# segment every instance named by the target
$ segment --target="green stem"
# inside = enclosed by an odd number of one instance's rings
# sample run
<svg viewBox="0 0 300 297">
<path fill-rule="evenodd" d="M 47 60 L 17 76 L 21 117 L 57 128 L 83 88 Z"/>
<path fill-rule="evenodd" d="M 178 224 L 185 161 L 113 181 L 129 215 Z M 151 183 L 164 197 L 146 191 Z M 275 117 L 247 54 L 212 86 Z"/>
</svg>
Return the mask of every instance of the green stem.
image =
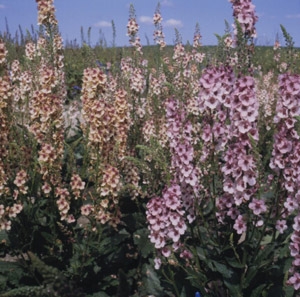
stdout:
<svg viewBox="0 0 300 297">
<path fill-rule="evenodd" d="M 171 272 L 169 268 L 169 270 L 171 275 L 171 276 L 170 278 L 162 268 L 162 272 L 167 281 L 172 285 L 175 291 L 176 296 L 179 297 L 180 297 L 180 294 L 178 289 L 176 285 L 176 283 L 174 279 L 174 275 L 172 271 Z"/>
</svg>

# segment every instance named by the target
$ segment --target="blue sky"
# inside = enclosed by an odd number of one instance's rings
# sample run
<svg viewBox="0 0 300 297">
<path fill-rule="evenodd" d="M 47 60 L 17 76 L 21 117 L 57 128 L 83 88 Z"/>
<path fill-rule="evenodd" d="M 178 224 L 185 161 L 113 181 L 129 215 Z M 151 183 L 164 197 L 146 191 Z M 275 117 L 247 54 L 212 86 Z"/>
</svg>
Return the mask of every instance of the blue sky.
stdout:
<svg viewBox="0 0 300 297">
<path fill-rule="evenodd" d="M 116 29 L 116 46 L 128 45 L 128 38 L 126 34 L 126 27 L 128 19 L 130 2 L 134 5 L 140 29 L 139 33 L 143 45 L 147 43 L 146 35 L 152 45 L 153 41 L 152 35 L 154 28 L 150 21 L 156 8 L 158 0 L 55 0 L 56 16 L 59 22 L 59 29 L 64 40 L 77 40 L 79 44 L 81 40 L 80 29 L 82 25 L 85 32 L 91 27 L 91 37 L 93 45 L 101 39 L 100 29 L 108 45 L 112 44 L 112 32 L 111 21 L 114 21 Z M 184 43 L 188 40 L 192 42 L 195 26 L 198 21 L 202 37 L 202 44 L 207 45 L 216 44 L 215 33 L 222 35 L 225 29 L 224 20 L 227 20 L 230 24 L 233 22 L 231 4 L 226 0 L 160 0 L 161 12 L 163 19 L 163 27 L 167 44 L 173 44 L 175 39 L 174 26 L 178 29 Z M 300 47 L 300 0 L 253 0 L 259 19 L 256 27 L 258 35 L 256 41 L 258 45 L 273 45 L 276 35 L 279 34 L 281 44 L 285 43 L 280 28 L 281 23 L 292 36 L 296 46 Z M 10 33 L 14 34 L 20 25 L 24 32 L 37 24 L 37 13 L 35 0 L 0 0 L 0 32 L 6 32 L 5 17 L 7 18 Z"/>
</svg>

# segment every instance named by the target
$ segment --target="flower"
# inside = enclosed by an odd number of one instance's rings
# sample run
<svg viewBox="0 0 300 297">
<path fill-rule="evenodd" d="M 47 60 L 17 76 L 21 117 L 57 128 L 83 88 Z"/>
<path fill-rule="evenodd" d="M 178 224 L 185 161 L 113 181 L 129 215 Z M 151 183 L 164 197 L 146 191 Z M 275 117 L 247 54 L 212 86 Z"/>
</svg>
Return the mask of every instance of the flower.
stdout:
<svg viewBox="0 0 300 297">
<path fill-rule="evenodd" d="M 237 21 L 238 21 L 242 31 L 247 37 L 255 38 L 256 36 L 256 32 L 255 25 L 258 19 L 257 15 L 255 13 L 255 7 L 250 0 L 237 1 L 235 0 L 230 0 L 228 1 L 232 3 L 233 11 L 233 15 Z M 234 33 L 236 37 L 238 33 L 237 30 L 236 25 L 234 23 Z"/>
<path fill-rule="evenodd" d="M 233 227 L 237 232 L 237 234 L 241 234 L 247 230 L 247 226 L 245 221 L 242 215 L 238 215 L 237 219 L 236 219 Z"/>
<path fill-rule="evenodd" d="M 289 196 L 284 203 L 284 206 L 288 212 L 288 213 L 292 213 L 296 208 L 297 210 L 299 206 L 297 201 L 290 196 Z"/>
<path fill-rule="evenodd" d="M 160 268 L 161 264 L 162 264 L 161 259 L 156 257 L 155 259 L 154 257 L 154 264 L 155 262 L 154 268 L 158 270 Z"/>
<path fill-rule="evenodd" d="M 6 56 L 8 53 L 8 52 L 5 45 L 4 41 L 1 38 L 0 41 L 0 64 L 4 64 L 4 63 L 6 60 Z"/>
<path fill-rule="evenodd" d="M 275 226 L 277 230 L 278 230 L 280 234 L 284 233 L 284 231 L 288 228 L 286 222 L 286 220 L 277 220 L 276 222 L 276 226 Z"/>
<path fill-rule="evenodd" d="M 11 230 L 11 221 L 5 220 L 0 220 L 0 230 L 4 230 L 9 231 Z"/>
<path fill-rule="evenodd" d="M 156 12 L 153 17 L 153 22 L 155 25 L 162 22 L 163 19 L 160 13 L 158 12 Z"/>
<path fill-rule="evenodd" d="M 264 200 L 260 200 L 255 198 L 254 197 L 250 203 L 249 202 L 249 207 L 253 212 L 255 215 L 259 215 L 267 211 L 267 208 L 265 204 Z"/>
<path fill-rule="evenodd" d="M 49 23 L 53 25 L 57 25 L 57 21 L 55 17 L 55 9 L 53 4 L 53 0 L 36 0 L 38 7 L 38 24 L 41 25 L 43 24 L 46 25 Z"/>
<path fill-rule="evenodd" d="M 127 24 L 127 32 L 128 36 L 135 36 L 137 33 L 139 29 L 139 25 L 137 23 L 135 18 L 130 18 Z"/>
<path fill-rule="evenodd" d="M 84 216 L 88 216 L 93 210 L 94 212 L 94 208 L 93 206 L 89 204 L 86 204 L 82 206 L 81 209 L 81 214 Z"/>
<path fill-rule="evenodd" d="M 293 286 L 295 290 L 299 290 L 300 288 L 300 273 L 296 272 L 295 271 L 294 275 L 291 276 L 288 281 L 288 284 Z"/>
</svg>

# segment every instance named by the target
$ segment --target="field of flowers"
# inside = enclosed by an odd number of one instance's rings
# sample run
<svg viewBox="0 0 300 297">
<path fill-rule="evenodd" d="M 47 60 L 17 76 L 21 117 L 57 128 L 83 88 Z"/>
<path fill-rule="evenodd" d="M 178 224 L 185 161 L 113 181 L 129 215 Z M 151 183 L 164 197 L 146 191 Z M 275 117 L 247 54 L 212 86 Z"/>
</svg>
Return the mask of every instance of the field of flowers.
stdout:
<svg viewBox="0 0 300 297">
<path fill-rule="evenodd" d="M 130 6 L 127 30 L 131 46 L 127 48 L 94 49 L 85 44 L 80 48 L 64 47 L 58 28 L 53 0 L 36 0 L 40 30 L 36 36 L 25 36 L 24 47 L 4 36 L 0 37 L 0 296 L 121 297 L 162 297 L 166 296 L 187 297 L 261 297 L 300 296 L 300 55 L 287 31 L 281 26 L 286 45 L 281 46 L 277 40 L 268 52 L 269 58 L 265 61 L 254 44 L 257 18 L 252 0 L 229 0 L 235 20 L 232 31 L 227 23 L 224 35 L 217 35 L 218 45 L 212 51 L 202 48 L 199 25 L 195 26 L 193 45 L 183 45 L 178 31 L 174 48 L 165 44 L 159 3 L 153 15 L 155 46 L 145 49 L 141 45 L 134 7 Z"/>
</svg>

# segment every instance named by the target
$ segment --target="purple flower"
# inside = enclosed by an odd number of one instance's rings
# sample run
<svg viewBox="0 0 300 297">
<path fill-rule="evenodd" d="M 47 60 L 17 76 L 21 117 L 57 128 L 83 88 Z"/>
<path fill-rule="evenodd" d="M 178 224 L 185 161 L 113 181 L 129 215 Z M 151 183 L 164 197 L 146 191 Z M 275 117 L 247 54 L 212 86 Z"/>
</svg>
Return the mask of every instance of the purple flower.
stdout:
<svg viewBox="0 0 300 297">
<path fill-rule="evenodd" d="M 249 207 L 253 212 L 255 215 L 259 215 L 267 211 L 267 208 L 265 204 L 264 200 L 260 200 L 255 198 L 254 197 L 250 203 L 249 202 Z"/>
<path fill-rule="evenodd" d="M 279 232 L 280 234 L 284 233 L 284 231 L 288 228 L 286 222 L 286 220 L 277 220 L 276 223 L 276 228 Z"/>
<path fill-rule="evenodd" d="M 295 290 L 299 290 L 300 288 L 300 273 L 296 272 L 295 271 L 294 275 L 289 278 L 288 283 L 288 284 L 293 286 Z"/>
<path fill-rule="evenodd" d="M 228 1 L 232 3 L 233 11 L 233 15 L 237 21 L 238 21 L 245 36 L 253 38 L 256 37 L 256 32 L 255 25 L 258 19 L 258 18 L 255 12 L 255 7 L 252 3 L 251 0 L 230 0 Z M 234 27 L 235 29 L 234 32 L 237 37 L 237 29 L 235 24 Z"/>
<path fill-rule="evenodd" d="M 233 227 L 237 232 L 239 234 L 243 234 L 241 233 L 246 232 L 247 228 L 246 222 L 245 221 L 242 215 L 238 215 L 237 219 L 236 219 Z"/>
</svg>

